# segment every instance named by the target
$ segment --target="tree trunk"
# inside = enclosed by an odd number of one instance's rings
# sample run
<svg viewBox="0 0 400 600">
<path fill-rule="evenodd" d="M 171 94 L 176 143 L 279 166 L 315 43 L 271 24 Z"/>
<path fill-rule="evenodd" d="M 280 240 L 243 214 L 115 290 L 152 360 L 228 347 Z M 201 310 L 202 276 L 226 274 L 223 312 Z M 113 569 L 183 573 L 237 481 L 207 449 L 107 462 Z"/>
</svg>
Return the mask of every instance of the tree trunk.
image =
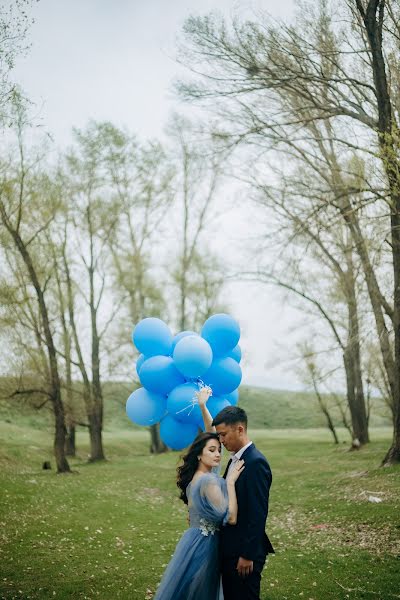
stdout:
<svg viewBox="0 0 400 600">
<path fill-rule="evenodd" d="M 64 416 L 62 409 L 61 395 L 58 390 L 52 400 L 54 408 L 55 407 L 54 411 L 55 417 L 55 428 L 54 451 L 57 467 L 57 472 L 60 473 L 70 472 L 71 470 L 65 454 L 65 444 L 66 430 Z"/>
<path fill-rule="evenodd" d="M 355 437 L 362 445 L 369 442 L 368 421 L 363 388 L 359 334 L 358 311 L 352 257 L 352 251 L 350 247 L 346 254 L 347 266 L 346 281 L 345 285 L 348 310 L 348 345 L 345 352 L 344 360 L 348 389 L 350 393 L 349 403 L 353 432 Z"/>
<path fill-rule="evenodd" d="M 156 454 L 163 453 L 167 451 L 167 447 L 161 439 L 159 431 L 159 424 L 155 424 L 150 427 L 151 441 L 150 452 Z"/>
<path fill-rule="evenodd" d="M 97 326 L 97 313 L 103 289 L 103 284 L 97 301 L 95 295 L 95 278 L 94 237 L 91 202 L 89 201 L 86 212 L 89 235 L 90 247 L 90 262 L 87 266 L 89 281 L 90 296 L 89 301 L 91 324 L 91 359 L 92 379 L 91 390 L 92 412 L 89 418 L 91 449 L 91 461 L 105 460 L 102 438 L 103 418 L 103 400 L 100 370 L 100 339 Z"/>
<path fill-rule="evenodd" d="M 96 416 L 89 417 L 89 425 L 90 447 L 91 448 L 89 461 L 92 462 L 106 460 L 106 459 L 103 447 L 102 432 L 102 426 L 100 418 L 96 414 Z"/>
<path fill-rule="evenodd" d="M 70 468 L 67 460 L 65 456 L 65 441 L 66 431 L 64 410 L 61 395 L 61 384 L 58 371 L 56 352 L 51 334 L 47 311 L 42 293 L 40 293 L 40 301 L 45 319 L 43 320 L 46 342 L 48 347 L 50 367 L 51 377 L 51 397 L 53 405 L 55 417 L 55 432 L 54 449 L 57 465 L 57 470 L 59 473 L 70 472 Z"/>
<path fill-rule="evenodd" d="M 75 425 L 73 425 L 73 424 L 68 427 L 67 428 L 65 440 L 65 452 L 66 456 L 76 457 L 76 430 Z"/>
<path fill-rule="evenodd" d="M 182 269 L 180 275 L 180 302 L 179 319 L 179 323 L 180 331 L 184 331 L 186 328 L 186 322 L 187 288 L 188 265 L 187 252 L 187 234 L 185 230 L 184 241 L 184 247 L 182 259 Z"/>
<path fill-rule="evenodd" d="M 365 10 L 360 0 L 356 0 L 358 10 L 363 20 L 370 47 L 372 68 L 375 87 L 378 115 L 379 142 L 382 161 L 388 181 L 390 194 L 392 253 L 393 261 L 394 287 L 393 325 L 394 331 L 394 374 L 391 384 L 395 417 L 392 445 L 383 460 L 383 464 L 388 465 L 400 462 L 400 170 L 400 166 L 398 158 L 398 129 L 392 108 L 386 73 L 384 53 L 382 45 L 383 23 L 385 0 L 369 0 Z"/>
<path fill-rule="evenodd" d="M 387 466 L 400 463 L 400 192 L 400 178 L 399 176 L 396 187 L 396 192 L 392 189 L 392 198 L 393 208 L 391 216 L 393 259 L 394 283 L 394 307 L 393 316 L 394 338 L 394 354 L 395 372 L 393 396 L 394 420 L 394 428 L 392 445 L 383 459 L 383 464 Z"/>
<path fill-rule="evenodd" d="M 352 440 L 353 438 L 353 431 L 351 426 L 347 418 L 346 412 L 340 400 L 335 393 L 334 396 L 336 400 L 336 405 L 341 415 L 342 424 L 349 433 L 351 437 Z"/>
<path fill-rule="evenodd" d="M 102 436 L 103 422 L 103 399 L 100 375 L 100 344 L 97 329 L 97 314 L 93 303 L 91 303 L 92 337 L 92 411 L 93 409 L 92 417 L 89 421 L 90 426 L 91 456 L 90 460 L 93 461 L 105 460 L 105 456 L 103 448 Z"/>
<path fill-rule="evenodd" d="M 86 369 L 80 344 L 75 320 L 72 283 L 67 258 L 64 251 L 63 258 L 67 285 L 68 307 L 70 323 L 78 359 L 79 368 L 83 379 L 83 398 L 89 426 L 90 448 L 91 448 L 89 461 L 104 460 L 105 458 L 102 442 L 102 409 L 101 414 L 100 425 L 97 415 L 96 406 L 93 397 L 94 391 L 100 389 L 100 397 L 102 402 L 101 389 L 100 383 L 96 386 L 92 385 L 95 376 L 94 372 L 91 386 Z M 99 379 L 99 365 L 97 365 L 96 377 Z"/>
<path fill-rule="evenodd" d="M 331 417 L 329 412 L 327 410 L 323 409 L 324 414 L 327 420 L 327 424 L 328 428 L 331 432 L 333 436 L 335 445 L 336 444 L 339 444 L 339 442 L 334 425 Z"/>
<path fill-rule="evenodd" d="M 355 367 L 351 350 L 351 348 L 347 347 L 343 355 L 343 359 L 346 377 L 347 397 L 350 412 L 352 427 L 352 433 L 353 439 L 357 439 L 360 443 L 360 445 L 367 443 L 369 441 L 368 434 L 368 429 L 366 420 L 365 401 L 359 404 L 356 392 L 356 382 Z"/>
<path fill-rule="evenodd" d="M 58 370 L 56 351 L 50 327 L 49 317 L 42 289 L 31 257 L 27 248 L 18 232 L 11 224 L 5 210 L 4 204 L 0 201 L 0 207 L 3 223 L 13 239 L 16 246 L 26 266 L 33 286 L 36 292 L 40 313 L 42 320 L 45 339 L 49 358 L 50 378 L 50 397 L 54 412 L 55 424 L 54 450 L 58 473 L 70 472 L 70 468 L 65 455 L 65 431 L 66 433 L 64 410 L 61 397 L 61 385 Z"/>
<path fill-rule="evenodd" d="M 66 422 L 66 427 L 65 450 L 66 456 L 76 456 L 75 430 L 74 417 L 72 378 L 71 353 L 71 338 L 68 330 L 67 323 L 65 316 L 65 309 L 64 296 L 56 257 L 53 246 L 54 258 L 54 269 L 56 277 L 60 307 L 60 313 L 63 335 L 64 350 L 65 356 L 66 380 L 66 387 L 64 399 L 64 407 L 67 415 Z"/>
<path fill-rule="evenodd" d="M 105 456 L 103 448 L 102 431 L 102 425 L 100 416 L 98 412 L 97 413 L 94 406 L 93 410 L 89 417 L 89 425 L 90 447 L 90 456 L 89 461 L 94 462 L 98 461 L 105 460 Z"/>
<path fill-rule="evenodd" d="M 369 297 L 374 315 L 383 362 L 392 396 L 395 397 L 396 382 L 395 365 L 387 326 L 386 326 L 383 309 L 387 312 L 386 307 L 386 303 L 381 293 L 369 255 L 365 240 L 361 232 L 359 223 L 356 218 L 353 208 L 350 203 L 341 210 L 344 218 L 349 227 L 360 258 L 363 269 Z M 389 311 L 391 319 L 393 320 L 393 311 Z"/>
<path fill-rule="evenodd" d="M 318 402 L 323 413 L 326 419 L 328 428 L 331 432 L 334 439 L 334 444 L 338 444 L 339 442 L 334 425 L 334 424 L 328 409 L 323 400 L 319 391 L 316 380 L 311 371 L 314 390 L 317 397 Z"/>
<path fill-rule="evenodd" d="M 186 277 L 186 274 L 182 273 L 182 280 L 180 292 L 180 316 L 179 321 L 180 331 L 186 330 L 185 329 L 186 325 L 185 320 L 186 322 L 186 300 L 185 283 L 183 280 L 184 277 Z"/>
</svg>

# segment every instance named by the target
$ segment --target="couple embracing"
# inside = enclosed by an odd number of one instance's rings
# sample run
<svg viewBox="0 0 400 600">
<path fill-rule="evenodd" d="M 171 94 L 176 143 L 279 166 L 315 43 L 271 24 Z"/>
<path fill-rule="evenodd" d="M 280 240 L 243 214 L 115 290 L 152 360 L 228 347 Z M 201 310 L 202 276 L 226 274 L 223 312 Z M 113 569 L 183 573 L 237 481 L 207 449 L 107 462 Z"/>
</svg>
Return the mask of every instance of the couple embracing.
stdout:
<svg viewBox="0 0 400 600">
<path fill-rule="evenodd" d="M 189 507 L 189 528 L 185 531 L 165 572 L 155 596 L 153 600 L 259 600 L 261 575 L 267 554 L 274 551 L 265 532 L 265 525 L 268 513 L 269 490 L 272 482 L 271 470 L 265 457 L 247 437 L 247 415 L 243 409 L 232 406 L 225 407 L 213 420 L 206 405 L 211 392 L 210 388 L 204 388 L 197 394 L 204 421 L 206 432 L 199 434 L 183 457 L 183 464 L 178 467 L 177 484 L 181 492 L 180 497 Z M 216 474 L 221 460 L 221 444 L 232 454 L 222 478 Z"/>
</svg>

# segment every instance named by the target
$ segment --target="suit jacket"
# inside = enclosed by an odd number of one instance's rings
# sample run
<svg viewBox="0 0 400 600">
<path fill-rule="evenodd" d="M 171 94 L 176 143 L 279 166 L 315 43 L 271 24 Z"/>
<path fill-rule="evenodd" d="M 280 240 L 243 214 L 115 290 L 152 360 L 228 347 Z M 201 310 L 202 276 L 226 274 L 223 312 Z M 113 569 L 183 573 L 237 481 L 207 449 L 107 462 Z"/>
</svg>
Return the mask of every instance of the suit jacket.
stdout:
<svg viewBox="0 0 400 600">
<path fill-rule="evenodd" d="M 235 484 L 238 506 L 237 525 L 227 525 L 221 529 L 221 558 L 231 558 L 240 556 L 249 560 L 264 562 L 268 553 L 274 553 L 274 550 L 265 532 L 265 528 L 268 512 L 269 491 L 272 481 L 271 469 L 265 456 L 252 444 L 242 455 L 245 467 Z M 228 466 L 223 476 L 227 476 Z"/>
</svg>

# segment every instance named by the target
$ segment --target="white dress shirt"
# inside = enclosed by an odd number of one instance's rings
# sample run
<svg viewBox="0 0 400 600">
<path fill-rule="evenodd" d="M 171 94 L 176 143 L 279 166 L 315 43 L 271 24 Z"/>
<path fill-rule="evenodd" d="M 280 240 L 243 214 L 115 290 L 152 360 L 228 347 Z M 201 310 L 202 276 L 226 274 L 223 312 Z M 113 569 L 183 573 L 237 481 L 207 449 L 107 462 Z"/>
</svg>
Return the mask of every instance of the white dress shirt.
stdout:
<svg viewBox="0 0 400 600">
<path fill-rule="evenodd" d="M 232 461 L 229 467 L 228 472 L 229 473 L 235 463 L 239 460 L 240 460 L 242 456 L 246 449 L 250 447 L 252 445 L 252 441 L 250 441 L 238 451 L 236 453 L 232 453 L 231 458 Z"/>
</svg>

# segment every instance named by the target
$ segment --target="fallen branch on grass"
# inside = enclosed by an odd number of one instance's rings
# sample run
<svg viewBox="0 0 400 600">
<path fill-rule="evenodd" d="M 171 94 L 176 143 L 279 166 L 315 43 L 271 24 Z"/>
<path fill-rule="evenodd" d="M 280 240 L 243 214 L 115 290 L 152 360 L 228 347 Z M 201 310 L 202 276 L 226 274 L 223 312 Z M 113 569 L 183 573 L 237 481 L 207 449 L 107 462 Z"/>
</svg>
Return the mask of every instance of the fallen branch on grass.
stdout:
<svg viewBox="0 0 400 600">
<path fill-rule="evenodd" d="M 347 592 L 360 592 L 364 594 L 382 595 L 380 594 L 382 593 L 363 589 L 359 588 L 348 588 L 339 583 L 338 581 L 334 580 L 337 585 Z M 400 598 L 400 595 L 392 594 L 387 594 L 387 597 L 394 598 Z"/>
</svg>

